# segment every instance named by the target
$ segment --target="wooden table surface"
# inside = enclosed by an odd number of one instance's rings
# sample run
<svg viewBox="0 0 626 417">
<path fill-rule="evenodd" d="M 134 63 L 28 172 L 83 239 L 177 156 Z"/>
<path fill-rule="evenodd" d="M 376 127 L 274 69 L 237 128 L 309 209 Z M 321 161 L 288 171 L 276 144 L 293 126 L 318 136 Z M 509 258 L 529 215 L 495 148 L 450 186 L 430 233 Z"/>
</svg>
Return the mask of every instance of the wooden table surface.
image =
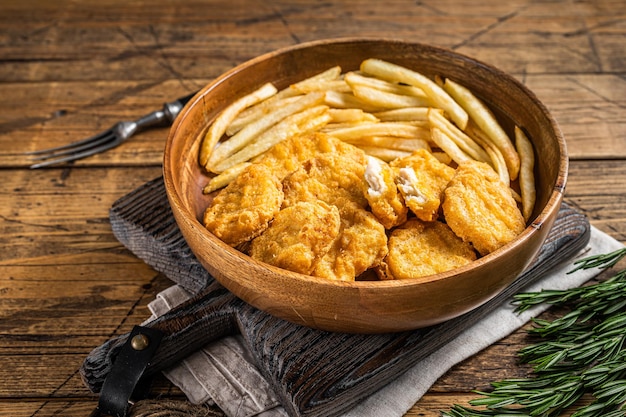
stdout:
<svg viewBox="0 0 626 417">
<path fill-rule="evenodd" d="M 160 107 L 162 103 L 194 91 L 223 72 L 248 59 L 277 48 L 317 39 L 348 36 L 393 37 L 445 47 L 494 65 L 518 78 L 539 96 L 561 125 L 572 161 L 565 200 L 588 216 L 593 226 L 626 243 L 626 2 L 622 0 L 482 0 L 365 1 L 315 0 L 144 1 L 98 0 L 1 0 L 0 7 L 0 273 L 0 416 L 86 416 L 98 400 L 83 386 L 77 370 L 90 350 L 117 334 L 127 332 L 150 315 L 145 305 L 172 282 L 140 261 L 114 238 L 109 221 L 109 207 L 120 197 L 161 174 L 161 162 L 167 127 L 145 132 L 112 151 L 69 165 L 32 171 L 23 152 L 63 144 L 95 133 L 122 119 L 132 119 Z M 515 363 L 515 352 L 525 343 L 522 329 L 453 368 L 406 414 L 410 416 L 438 416 L 440 411 L 476 396 L 470 390 L 487 388 L 490 381 L 527 372 Z M 155 388 L 161 399 L 185 401 L 181 393 L 164 379 Z"/>
</svg>

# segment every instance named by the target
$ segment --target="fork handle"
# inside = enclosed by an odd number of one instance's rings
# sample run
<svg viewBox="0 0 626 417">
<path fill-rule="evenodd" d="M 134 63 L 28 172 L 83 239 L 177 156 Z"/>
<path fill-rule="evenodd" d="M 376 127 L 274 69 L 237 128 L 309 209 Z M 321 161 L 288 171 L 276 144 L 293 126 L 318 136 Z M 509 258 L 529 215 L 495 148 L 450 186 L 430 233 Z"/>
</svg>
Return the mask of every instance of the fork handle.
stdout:
<svg viewBox="0 0 626 417">
<path fill-rule="evenodd" d="M 170 126 L 184 106 L 196 93 L 193 93 L 186 96 L 182 97 L 170 102 L 165 103 L 161 109 L 145 115 L 135 121 L 129 122 L 121 122 L 114 128 L 121 138 L 127 138 L 138 132 L 150 127 L 166 126 Z"/>
<path fill-rule="evenodd" d="M 171 124 L 185 105 L 191 98 L 195 96 L 196 92 L 195 92 L 183 97 L 182 97 L 170 102 L 165 103 L 162 110 L 165 116 L 167 121 Z"/>
</svg>

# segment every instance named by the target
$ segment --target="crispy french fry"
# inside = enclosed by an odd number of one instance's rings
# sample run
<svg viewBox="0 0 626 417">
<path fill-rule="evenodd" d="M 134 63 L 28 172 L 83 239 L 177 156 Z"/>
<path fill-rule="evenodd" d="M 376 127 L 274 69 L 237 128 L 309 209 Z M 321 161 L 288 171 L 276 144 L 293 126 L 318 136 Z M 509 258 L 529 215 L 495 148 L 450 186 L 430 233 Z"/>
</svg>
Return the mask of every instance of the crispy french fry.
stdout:
<svg viewBox="0 0 626 417">
<path fill-rule="evenodd" d="M 463 150 L 461 150 L 455 142 L 446 135 L 443 131 L 436 127 L 433 127 L 431 130 L 432 141 L 442 150 L 449 155 L 452 160 L 458 164 L 468 160 L 472 160 L 472 158 L 466 154 Z"/>
<path fill-rule="evenodd" d="M 467 126 L 467 131 L 471 136 L 486 152 L 489 155 L 490 163 L 504 184 L 510 185 L 510 176 L 506 162 L 499 148 L 498 148 L 487 138 L 486 134 L 479 129 L 472 120 Z"/>
<path fill-rule="evenodd" d="M 231 123 L 226 132 L 227 136 L 232 136 L 247 125 L 259 119 L 275 109 L 285 106 L 297 99 L 297 97 L 312 91 L 319 91 L 325 87 L 329 87 L 335 82 L 341 83 L 346 92 L 351 91 L 345 81 L 339 79 L 341 72 L 341 67 L 335 66 L 291 85 L 281 90 L 272 97 L 245 110 Z"/>
<path fill-rule="evenodd" d="M 217 147 L 212 152 L 206 165 L 207 169 L 211 170 L 222 161 L 252 142 L 255 138 L 269 128 L 288 116 L 299 112 L 307 108 L 321 104 L 324 99 L 324 93 L 320 92 L 314 92 L 303 96 L 298 100 L 287 106 L 278 109 L 264 117 L 248 125 L 233 136 L 224 141 Z"/>
<path fill-rule="evenodd" d="M 329 109 L 328 112 L 331 117 L 331 123 L 343 123 L 366 122 L 378 122 L 378 118 L 373 115 L 373 114 L 366 112 L 361 109 Z"/>
<path fill-rule="evenodd" d="M 422 139 L 416 139 L 402 138 L 387 136 L 365 136 L 345 141 L 356 146 L 368 146 L 408 152 L 413 152 L 414 150 L 421 149 L 431 150 L 428 140 Z"/>
<path fill-rule="evenodd" d="M 526 221 L 528 221 L 533 212 L 536 200 L 536 189 L 534 171 L 535 158 L 532 144 L 522 129 L 517 126 L 515 128 L 515 142 L 517 150 L 520 156 L 520 163 L 519 180 L 523 215 Z"/>
<path fill-rule="evenodd" d="M 313 91 L 318 91 L 320 90 L 319 86 L 323 85 L 331 81 L 335 81 L 339 79 L 342 70 L 340 66 L 334 66 L 322 72 L 302 80 L 289 86 L 288 89 L 294 91 L 298 92 L 300 94 Z"/>
<path fill-rule="evenodd" d="M 218 142 L 226 131 L 228 126 L 242 110 L 251 106 L 276 94 L 277 90 L 273 84 L 268 83 L 253 92 L 235 101 L 221 112 L 211 125 L 201 144 L 199 159 L 201 165 L 206 166 L 212 152 Z"/>
<path fill-rule="evenodd" d="M 428 113 L 429 107 L 408 107 L 402 108 L 389 110 L 375 113 L 373 115 L 381 121 L 428 121 Z"/>
<path fill-rule="evenodd" d="M 408 151 L 404 151 L 392 149 L 373 146 L 357 146 L 357 147 L 363 150 L 367 154 L 371 156 L 376 157 L 386 162 L 389 162 L 395 159 L 400 157 L 404 157 L 409 155 L 413 152 Z"/>
<path fill-rule="evenodd" d="M 377 78 L 365 76 L 353 71 L 345 74 L 344 77 L 345 82 L 353 89 L 360 87 L 365 87 L 396 95 L 409 96 L 416 97 L 428 102 L 428 97 L 421 88 L 408 85 L 403 85 L 387 81 Z"/>
<path fill-rule="evenodd" d="M 510 188 L 511 194 L 514 199 L 516 202 L 521 204 L 522 202 L 522 198 L 520 194 L 516 192 L 513 188 Z"/>
<path fill-rule="evenodd" d="M 233 136 L 243 128 L 248 125 L 260 119 L 278 108 L 285 107 L 298 100 L 303 96 L 299 94 L 298 95 L 284 94 L 287 93 L 292 93 L 289 89 L 279 91 L 277 94 L 242 111 L 231 123 L 225 132 L 227 136 Z"/>
<path fill-rule="evenodd" d="M 401 66 L 377 59 L 368 59 L 363 61 L 360 68 L 362 72 L 379 77 L 388 81 L 399 82 L 414 86 L 422 89 L 435 106 L 444 110 L 460 129 L 464 129 L 467 123 L 469 117 L 466 111 L 447 93 L 433 81 L 427 77 L 417 72 Z"/>
<path fill-rule="evenodd" d="M 305 94 L 316 91 L 334 91 L 344 93 L 351 93 L 352 91 L 351 87 L 344 80 L 338 79 L 331 80 L 320 80 L 315 83 L 309 83 L 296 87 L 292 86 L 291 88 L 295 88 L 300 94 Z"/>
<path fill-rule="evenodd" d="M 325 103 L 332 108 L 343 109 L 360 109 L 366 112 L 370 112 L 370 113 L 379 111 L 384 109 L 366 102 L 358 98 L 351 93 L 344 93 L 333 91 L 327 91 L 325 94 Z"/>
<path fill-rule="evenodd" d="M 216 176 L 212 177 L 203 190 L 203 194 L 208 194 L 219 189 L 224 187 L 234 180 L 237 176 L 247 168 L 252 163 L 246 162 L 235 166 L 227 170 Z"/>
<path fill-rule="evenodd" d="M 427 114 L 431 124 L 439 129 L 443 132 L 465 153 L 469 156 L 478 161 L 485 162 L 489 162 L 490 160 L 489 156 L 482 147 L 466 134 L 460 130 L 451 122 L 443 116 L 442 112 L 433 109 Z"/>
<path fill-rule="evenodd" d="M 319 105 L 314 107 L 306 109 L 298 113 L 288 116 L 258 136 L 255 141 L 214 166 L 212 169 L 214 172 L 219 173 L 253 158 L 265 152 L 276 144 L 293 136 L 311 131 L 312 130 L 317 130 L 331 119 L 327 113 L 328 107 L 323 105 Z"/>
<path fill-rule="evenodd" d="M 402 95 L 379 90 L 378 89 L 363 85 L 357 85 L 352 87 L 352 91 L 355 96 L 365 102 L 382 109 L 392 109 L 408 107 L 412 107 L 429 106 L 429 100 L 421 97 Z"/>
<path fill-rule="evenodd" d="M 447 165 L 449 165 L 452 163 L 452 159 L 449 155 L 444 152 L 439 151 L 436 151 L 432 152 L 433 156 L 439 160 L 441 162 Z"/>
<path fill-rule="evenodd" d="M 500 125 L 490 109 L 467 88 L 447 78 L 444 83 L 444 88 L 465 110 L 469 114 L 471 118 L 487 136 L 500 150 L 505 159 L 509 171 L 509 175 L 512 180 L 516 179 L 518 175 L 520 167 L 520 161 L 519 156 L 511 140 Z"/>
<path fill-rule="evenodd" d="M 390 136 L 404 138 L 419 138 L 428 140 L 429 136 L 429 132 L 422 128 L 401 123 L 387 122 L 379 123 L 362 123 L 346 128 L 334 130 L 329 133 L 342 140 L 349 142 L 362 137 L 373 136 Z"/>
</svg>

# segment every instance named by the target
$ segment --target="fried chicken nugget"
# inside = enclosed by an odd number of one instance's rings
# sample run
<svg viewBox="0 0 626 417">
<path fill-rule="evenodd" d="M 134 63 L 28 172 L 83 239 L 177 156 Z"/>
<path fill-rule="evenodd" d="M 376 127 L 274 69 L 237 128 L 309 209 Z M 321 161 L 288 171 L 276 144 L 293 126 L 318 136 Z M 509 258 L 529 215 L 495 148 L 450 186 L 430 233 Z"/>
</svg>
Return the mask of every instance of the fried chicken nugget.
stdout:
<svg viewBox="0 0 626 417">
<path fill-rule="evenodd" d="M 424 221 L 432 221 L 437 219 L 443 192 L 449 180 L 454 176 L 455 169 L 441 162 L 427 150 L 421 149 L 414 151 L 411 155 L 394 160 L 390 164 L 395 173 L 397 184 L 407 206 L 418 218 Z"/>
<path fill-rule="evenodd" d="M 264 165 L 252 164 L 214 198 L 210 205 L 205 211 L 203 220 L 206 228 L 223 241 L 233 247 L 250 240 L 259 235 L 268 227 L 270 222 L 280 210 L 284 195 L 282 189 L 282 184 L 272 173 L 270 168 Z"/>
<path fill-rule="evenodd" d="M 369 204 L 371 211 L 387 230 L 404 223 L 407 219 L 408 209 L 405 204 L 404 200 L 397 187 L 393 170 L 387 163 L 375 157 L 367 156 L 367 163 L 364 176 L 367 184 L 364 194 Z"/>
<path fill-rule="evenodd" d="M 389 238 L 389 252 L 380 268 L 376 269 L 380 279 L 409 279 L 427 276 L 454 269 L 469 263 L 477 258 L 476 252 L 470 244 L 462 241 L 447 225 L 439 221 L 425 222 L 415 219 L 411 219 L 403 225 L 393 230 Z"/>
<path fill-rule="evenodd" d="M 321 154 L 340 154 L 354 159 L 358 162 L 364 161 L 365 156 L 364 152 L 355 146 L 344 142 L 327 134 L 319 132 L 309 134 L 294 136 L 276 144 L 255 161 L 272 168 L 275 176 L 282 180 L 289 174 L 297 170 L 303 162 Z"/>
<path fill-rule="evenodd" d="M 364 172 L 365 168 L 364 163 L 359 162 L 349 155 L 339 154 L 321 154 L 316 157 L 303 162 L 299 169 L 287 176 L 283 181 L 283 187 L 284 195 L 283 208 L 291 206 L 300 201 L 315 201 L 320 200 L 340 208 L 352 202 L 363 208 L 367 207 L 367 201 L 362 191 L 365 186 Z"/>
<path fill-rule="evenodd" d="M 329 279 L 344 281 L 354 281 L 356 277 L 371 268 L 378 266 L 388 253 L 387 236 L 384 227 L 370 212 L 353 203 L 349 203 L 339 208 L 341 219 L 341 229 L 329 250 L 315 265 L 312 275 Z"/>
<path fill-rule="evenodd" d="M 253 258 L 284 269 L 304 274 L 310 274 L 316 262 L 326 254 L 340 231 L 340 217 L 338 208 L 320 201 L 316 202 L 300 202 L 282 210 L 277 214 L 268 229 L 252 241 L 249 254 Z"/>
<path fill-rule="evenodd" d="M 494 170 L 487 164 L 475 161 L 468 161 L 459 165 L 444 194 L 443 210 L 446 221 L 452 230 L 465 241 L 471 242 L 478 252 L 483 256 L 499 248 L 512 240 L 525 229 L 525 221 L 512 195 L 509 185 L 502 182 Z"/>
</svg>

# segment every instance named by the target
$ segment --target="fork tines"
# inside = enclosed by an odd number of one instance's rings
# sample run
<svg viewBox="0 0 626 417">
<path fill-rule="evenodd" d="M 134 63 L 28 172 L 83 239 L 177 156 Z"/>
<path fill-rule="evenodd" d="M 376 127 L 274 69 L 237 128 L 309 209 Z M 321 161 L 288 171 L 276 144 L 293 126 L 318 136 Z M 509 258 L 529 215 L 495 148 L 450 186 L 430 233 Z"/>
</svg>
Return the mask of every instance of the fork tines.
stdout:
<svg viewBox="0 0 626 417">
<path fill-rule="evenodd" d="M 121 143 L 117 139 L 112 129 L 111 129 L 88 138 L 61 146 L 45 149 L 28 152 L 25 154 L 33 156 L 32 161 L 43 161 L 29 166 L 33 169 L 76 160 L 90 156 L 107 150 Z"/>
</svg>

